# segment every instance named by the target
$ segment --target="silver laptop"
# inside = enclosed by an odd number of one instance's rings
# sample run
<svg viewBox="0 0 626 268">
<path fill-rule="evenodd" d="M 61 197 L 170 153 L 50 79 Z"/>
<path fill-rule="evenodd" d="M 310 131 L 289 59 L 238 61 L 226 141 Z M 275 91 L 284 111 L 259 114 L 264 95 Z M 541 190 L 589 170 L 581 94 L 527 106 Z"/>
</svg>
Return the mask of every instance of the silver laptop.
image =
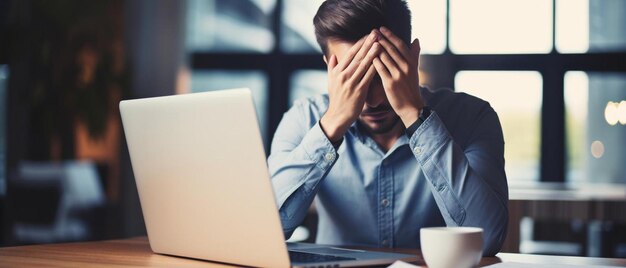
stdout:
<svg viewBox="0 0 626 268">
<path fill-rule="evenodd" d="M 234 89 L 220 91 L 122 101 L 120 107 L 123 124 L 151 248 L 157 253 L 188 257 L 238 265 L 265 267 L 329 267 L 391 264 L 394 260 L 416 261 L 418 257 L 411 255 L 343 249 L 312 244 L 290 244 L 285 243 L 275 199 L 265 159 L 265 154 L 251 94 L 248 89 Z"/>
</svg>

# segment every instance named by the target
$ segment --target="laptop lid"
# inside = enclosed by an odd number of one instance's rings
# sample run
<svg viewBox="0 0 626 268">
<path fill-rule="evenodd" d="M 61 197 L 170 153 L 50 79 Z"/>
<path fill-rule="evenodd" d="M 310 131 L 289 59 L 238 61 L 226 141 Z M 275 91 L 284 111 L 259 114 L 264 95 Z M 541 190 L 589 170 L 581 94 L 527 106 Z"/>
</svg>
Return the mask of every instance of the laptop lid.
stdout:
<svg viewBox="0 0 626 268">
<path fill-rule="evenodd" d="M 290 263 L 267 168 L 264 151 L 251 93 L 247 88 L 123 101 L 120 106 L 123 124 L 151 248 L 154 252 L 250 266 L 275 267 L 289 267 Z"/>
</svg>

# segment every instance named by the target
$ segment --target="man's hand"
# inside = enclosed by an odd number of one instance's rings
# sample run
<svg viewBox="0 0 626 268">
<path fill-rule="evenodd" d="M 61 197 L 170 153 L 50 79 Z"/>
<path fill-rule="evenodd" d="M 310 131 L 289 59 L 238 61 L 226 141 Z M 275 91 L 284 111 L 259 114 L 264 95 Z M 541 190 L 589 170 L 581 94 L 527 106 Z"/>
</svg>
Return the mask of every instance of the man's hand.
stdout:
<svg viewBox="0 0 626 268">
<path fill-rule="evenodd" d="M 352 123 L 357 120 L 364 105 L 370 83 L 377 71 L 371 63 L 378 55 L 381 50 L 380 44 L 375 42 L 381 38 L 380 34 L 373 31 L 372 33 L 358 41 L 347 52 L 339 64 L 336 56 L 332 55 L 327 63 L 328 67 L 329 83 L 328 87 L 330 100 L 328 109 L 320 121 L 322 129 L 331 142 L 335 142 L 340 141 Z"/>
<path fill-rule="evenodd" d="M 425 104 L 419 89 L 419 78 L 418 71 L 420 48 L 418 38 L 412 42 L 410 49 L 406 46 L 404 42 L 385 27 L 381 27 L 381 31 L 384 37 L 378 41 L 384 49 L 373 61 L 375 67 L 382 80 L 384 89 L 389 102 L 396 113 L 407 128 L 417 120 L 421 111 Z"/>
</svg>

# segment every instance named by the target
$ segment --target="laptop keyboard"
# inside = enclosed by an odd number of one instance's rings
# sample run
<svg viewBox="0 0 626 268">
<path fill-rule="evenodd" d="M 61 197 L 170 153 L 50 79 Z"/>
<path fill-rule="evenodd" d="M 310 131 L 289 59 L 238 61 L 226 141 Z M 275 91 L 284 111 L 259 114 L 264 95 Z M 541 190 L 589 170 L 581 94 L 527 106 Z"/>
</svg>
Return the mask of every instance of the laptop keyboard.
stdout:
<svg viewBox="0 0 626 268">
<path fill-rule="evenodd" d="M 352 260 L 356 260 L 355 258 L 343 257 L 328 255 L 310 253 L 295 251 L 289 251 L 289 255 L 291 262 L 307 263 L 318 262 L 328 262 L 337 261 Z"/>
</svg>

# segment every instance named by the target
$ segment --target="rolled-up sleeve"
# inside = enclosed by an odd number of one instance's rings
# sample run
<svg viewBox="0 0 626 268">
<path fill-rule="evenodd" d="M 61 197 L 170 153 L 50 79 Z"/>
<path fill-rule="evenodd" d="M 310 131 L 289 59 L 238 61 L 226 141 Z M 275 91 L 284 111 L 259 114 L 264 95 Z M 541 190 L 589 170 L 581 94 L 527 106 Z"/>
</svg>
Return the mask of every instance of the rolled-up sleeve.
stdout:
<svg viewBox="0 0 626 268">
<path fill-rule="evenodd" d="M 483 251 L 484 255 L 494 255 L 500 250 L 505 238 L 508 219 L 508 190 L 504 165 L 504 142 L 501 127 L 496 112 L 486 103 L 470 129 L 463 130 L 470 134 L 465 149 L 457 144 L 438 115 L 434 110 L 412 135 L 409 142 L 414 155 L 422 169 L 425 176 L 430 183 L 434 198 L 445 221 L 448 226 L 471 226 L 483 228 L 484 246 Z"/>
<path fill-rule="evenodd" d="M 284 232 L 286 239 L 290 237 L 292 232 L 303 220 L 317 192 L 318 186 L 338 158 L 337 152 L 320 127 L 319 119 L 312 115 L 305 101 L 298 101 L 283 117 L 275 133 L 272 144 L 272 149 L 268 161 L 269 169 Z"/>
</svg>

